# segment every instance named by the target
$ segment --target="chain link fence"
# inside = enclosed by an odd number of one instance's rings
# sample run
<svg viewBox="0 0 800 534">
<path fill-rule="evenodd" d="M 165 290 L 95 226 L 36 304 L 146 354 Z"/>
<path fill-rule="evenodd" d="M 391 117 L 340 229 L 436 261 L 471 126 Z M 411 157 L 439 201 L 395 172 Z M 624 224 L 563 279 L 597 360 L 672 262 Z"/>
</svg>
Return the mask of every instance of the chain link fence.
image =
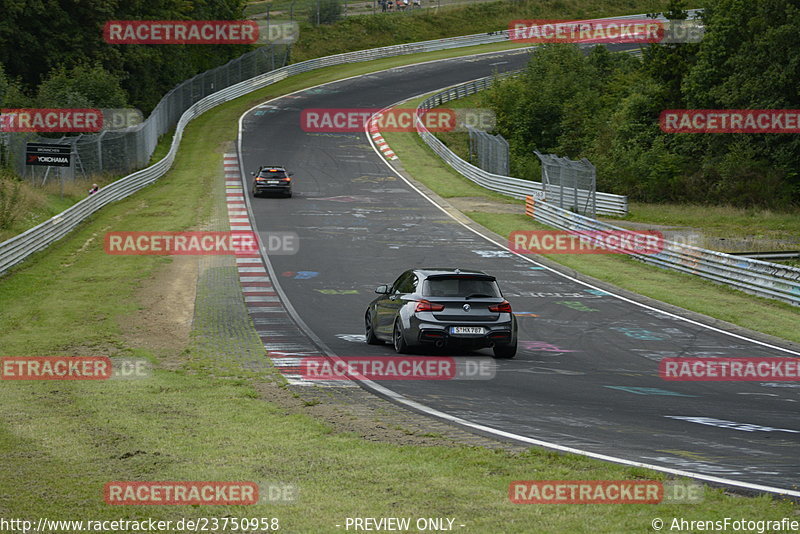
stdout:
<svg viewBox="0 0 800 534">
<path fill-rule="evenodd" d="M 416 130 L 425 143 L 448 164 L 462 175 L 481 186 L 491 190 L 517 198 L 524 198 L 529 195 L 540 196 L 544 190 L 543 183 L 508 176 L 507 173 L 492 173 L 473 165 L 459 157 L 425 127 L 422 120 L 418 118 L 416 122 Z M 433 94 L 420 103 L 416 111 L 418 116 L 422 116 L 429 110 L 456 99 L 471 95 L 488 88 L 497 80 L 510 76 L 518 75 L 519 71 L 514 71 L 495 76 L 490 76 L 453 86 Z M 627 214 L 627 196 L 595 191 L 591 205 L 596 213 L 623 216 Z M 585 200 L 584 196 L 579 189 L 577 198 Z"/>
<path fill-rule="evenodd" d="M 194 104 L 209 95 L 223 89 L 286 65 L 289 58 L 289 48 L 284 45 L 270 45 L 261 47 L 214 69 L 201 73 L 177 86 L 165 95 L 146 120 L 137 125 L 118 130 L 107 130 L 100 133 L 57 138 L 40 136 L 35 133 L 6 133 L 3 138 L 8 165 L 19 175 L 40 185 L 49 176 L 53 177 L 53 171 L 48 172 L 49 167 L 25 166 L 25 148 L 27 143 L 32 142 L 71 145 L 73 167 L 59 169 L 58 174 L 61 179 L 74 179 L 76 174 L 85 176 L 99 174 L 124 174 L 146 166 L 157 145 L 159 137 L 174 128 L 182 114 Z"/>
<path fill-rule="evenodd" d="M 543 154 L 535 150 L 534 152 L 541 161 L 541 171 L 543 188 L 547 202 L 556 205 L 561 208 L 592 218 L 596 218 L 596 169 L 585 157 L 578 161 L 552 154 Z"/>
<path fill-rule="evenodd" d="M 477 161 L 479 167 L 491 173 L 501 175 L 510 175 L 509 158 L 510 151 L 508 142 L 500 134 L 492 135 L 484 131 L 468 126 L 470 158 L 472 162 Z"/>
</svg>

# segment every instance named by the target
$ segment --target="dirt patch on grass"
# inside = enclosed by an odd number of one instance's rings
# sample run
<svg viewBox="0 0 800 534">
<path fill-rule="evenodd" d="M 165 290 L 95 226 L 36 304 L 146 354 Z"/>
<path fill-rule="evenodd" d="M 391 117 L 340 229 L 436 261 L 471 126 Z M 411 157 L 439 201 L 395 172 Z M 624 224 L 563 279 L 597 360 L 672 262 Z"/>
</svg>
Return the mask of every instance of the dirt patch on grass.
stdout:
<svg viewBox="0 0 800 534">
<path fill-rule="evenodd" d="M 451 447 L 464 446 L 479 446 L 516 452 L 525 451 L 526 447 L 514 443 L 501 441 L 471 433 L 437 419 L 412 412 L 374 395 L 358 387 L 338 388 L 291 386 L 282 385 L 276 382 L 259 382 L 254 386 L 262 398 L 282 408 L 288 414 L 305 414 L 326 422 L 338 433 L 352 433 L 365 440 L 400 445 L 443 446 Z"/>
<path fill-rule="evenodd" d="M 513 213 L 517 214 L 524 213 L 524 203 L 520 201 L 516 203 L 508 203 L 483 197 L 452 197 L 446 199 L 450 204 L 457 209 L 462 212 L 479 211 L 491 213 Z"/>
<path fill-rule="evenodd" d="M 142 282 L 134 297 L 141 308 L 132 315 L 126 317 L 122 323 L 123 339 L 128 346 L 144 349 L 158 356 L 165 367 L 172 368 L 180 366 L 180 355 L 188 345 L 194 313 L 194 305 L 199 264 L 198 257 L 190 256 L 175 256 L 169 262 L 158 268 L 152 277 Z"/>
</svg>

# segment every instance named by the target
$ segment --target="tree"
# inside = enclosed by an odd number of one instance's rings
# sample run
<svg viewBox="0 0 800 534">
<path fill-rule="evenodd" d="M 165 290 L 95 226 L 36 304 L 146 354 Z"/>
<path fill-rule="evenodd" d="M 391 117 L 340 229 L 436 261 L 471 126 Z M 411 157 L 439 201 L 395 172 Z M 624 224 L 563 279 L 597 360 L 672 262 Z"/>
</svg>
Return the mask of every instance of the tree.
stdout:
<svg viewBox="0 0 800 534">
<path fill-rule="evenodd" d="M 0 107 L 6 106 L 6 98 L 9 88 L 9 83 L 5 74 L 5 70 L 2 64 L 0 64 Z"/>
<path fill-rule="evenodd" d="M 38 106 L 44 108 L 55 107 L 78 108 L 96 107 L 103 108 L 121 108 L 127 106 L 127 97 L 125 91 L 121 87 L 119 78 L 102 68 L 99 64 L 89 65 L 81 64 L 69 70 L 62 68 L 54 69 L 40 86 L 36 100 Z"/>
</svg>

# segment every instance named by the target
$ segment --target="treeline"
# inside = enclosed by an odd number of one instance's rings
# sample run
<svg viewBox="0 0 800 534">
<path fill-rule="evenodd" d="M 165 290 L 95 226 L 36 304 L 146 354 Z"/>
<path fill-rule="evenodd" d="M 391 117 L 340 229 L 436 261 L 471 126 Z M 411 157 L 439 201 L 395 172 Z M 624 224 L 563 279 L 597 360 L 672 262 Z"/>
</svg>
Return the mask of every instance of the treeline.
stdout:
<svg viewBox="0 0 800 534">
<path fill-rule="evenodd" d="M 800 109 L 800 10 L 792 0 L 707 0 L 703 17 L 706 32 L 702 43 L 648 46 L 640 59 L 625 54 L 613 54 L 600 45 L 585 55 L 572 45 L 551 45 L 540 48 L 533 56 L 523 76 L 502 82 L 483 94 L 481 104 L 497 111 L 498 130 L 510 143 L 512 154 L 512 175 L 539 180 L 539 165 L 533 150 L 575 158 L 586 157 L 598 167 L 598 190 L 628 195 L 633 199 L 650 202 L 694 202 L 784 209 L 800 204 L 800 138 L 795 134 L 669 134 L 660 130 L 659 115 L 665 109 Z M 684 1 L 671 1 L 667 18 L 684 18 Z"/>
<path fill-rule="evenodd" d="M 245 53 L 249 47 L 241 45 L 109 45 L 103 41 L 103 27 L 107 20 L 241 20 L 245 0 L 0 0 L 0 106 L 8 108 L 33 107 L 114 107 L 133 106 L 148 114 L 165 93 L 181 82 L 201 72 L 222 64 Z"/>
</svg>

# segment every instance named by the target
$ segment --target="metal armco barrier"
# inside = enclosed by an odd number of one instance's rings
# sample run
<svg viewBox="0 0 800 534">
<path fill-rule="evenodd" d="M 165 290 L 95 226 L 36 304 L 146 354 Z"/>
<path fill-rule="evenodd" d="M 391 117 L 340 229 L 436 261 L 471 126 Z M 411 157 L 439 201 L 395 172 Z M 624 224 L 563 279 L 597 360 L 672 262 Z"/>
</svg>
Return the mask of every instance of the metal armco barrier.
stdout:
<svg viewBox="0 0 800 534">
<path fill-rule="evenodd" d="M 427 130 L 420 120 L 417 120 L 416 130 L 427 145 L 440 157 L 458 172 L 472 181 L 485 188 L 520 199 L 532 194 L 544 192 L 542 183 L 501 175 L 493 174 L 469 163 L 458 156 Z M 497 80 L 512 76 L 519 75 L 518 71 L 482 78 L 454 86 L 439 92 L 425 99 L 417 108 L 417 116 L 423 115 L 426 111 L 450 101 L 484 90 Z M 615 215 L 627 215 L 627 196 L 596 192 L 596 212 L 600 214 Z M 589 197 L 588 191 L 578 190 L 577 197 L 580 202 L 586 202 Z"/>
<path fill-rule="evenodd" d="M 151 166 L 121 178 L 48 220 L 0 244 L 0 275 L 24 260 L 32 254 L 44 249 L 71 231 L 89 216 L 108 204 L 125 198 L 160 178 L 170 169 L 176 155 L 184 129 L 191 120 L 214 107 L 297 74 L 326 67 L 389 57 L 490 43 L 508 41 L 508 31 L 488 33 L 369 49 L 313 59 L 276 69 L 241 82 L 211 94 L 192 105 L 180 116 L 169 152 L 163 159 Z"/>
<path fill-rule="evenodd" d="M 756 295 L 783 301 L 796 306 L 800 306 L 800 268 L 791 267 L 704 249 L 672 241 L 664 240 L 663 250 L 656 254 L 630 254 L 635 258 L 649 264 L 694 275 Z M 560 229 L 580 233 L 584 231 L 609 231 L 633 233 L 629 230 L 576 214 L 548 203 L 528 197 L 526 201 L 526 214 L 532 213 L 533 218 L 539 222 Z"/>
<path fill-rule="evenodd" d="M 194 118 L 214 107 L 297 74 L 330 66 L 367 61 L 389 57 L 509 41 L 509 30 L 493 32 L 383 47 L 340 54 L 310 60 L 279 68 L 219 90 L 199 100 L 182 113 L 177 123 L 174 136 L 168 153 L 163 159 L 151 166 L 126 176 L 105 187 L 93 195 L 79 202 L 58 215 L 0 244 L 0 275 L 38 251 L 42 250 L 68 233 L 89 216 L 111 202 L 123 199 L 157 180 L 169 170 L 175 158 L 185 126 Z M 646 16 L 642 14 L 612 18 L 614 19 L 639 18 Z M 156 144 L 153 144 L 143 161 L 148 160 Z M 601 210 L 601 194 L 598 192 L 598 211 Z M 516 192 L 522 198 L 526 193 L 520 189 Z"/>
</svg>

